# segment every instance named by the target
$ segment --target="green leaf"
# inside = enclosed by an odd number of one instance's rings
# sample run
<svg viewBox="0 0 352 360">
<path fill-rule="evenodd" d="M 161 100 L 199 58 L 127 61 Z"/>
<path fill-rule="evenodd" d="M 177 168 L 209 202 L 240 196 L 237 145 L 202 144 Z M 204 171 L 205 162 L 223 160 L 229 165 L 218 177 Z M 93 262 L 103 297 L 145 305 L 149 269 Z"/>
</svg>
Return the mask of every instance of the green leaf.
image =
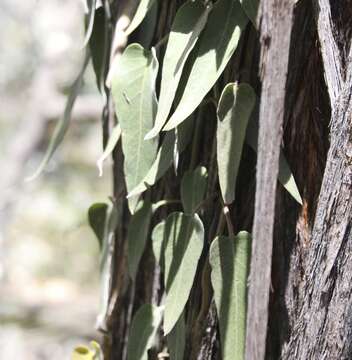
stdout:
<svg viewBox="0 0 352 360">
<path fill-rule="evenodd" d="M 108 211 L 108 205 L 105 203 L 96 203 L 91 206 L 88 211 L 88 219 L 89 223 L 95 234 L 99 242 L 101 248 L 103 243 L 104 239 L 105 230 Z"/>
<path fill-rule="evenodd" d="M 135 188 L 146 176 L 154 161 L 157 153 L 157 139 L 145 141 L 144 137 L 149 130 L 153 127 L 153 120 L 155 116 L 157 103 L 155 93 L 155 84 L 158 68 L 158 63 L 154 53 L 144 49 L 138 44 L 132 44 L 127 47 L 121 57 L 112 80 L 112 91 L 118 120 L 121 127 L 122 147 L 124 155 L 124 170 L 127 188 L 128 193 Z M 136 203 L 138 199 L 130 197 L 129 202 L 130 211 L 133 213 Z"/>
<path fill-rule="evenodd" d="M 251 238 L 249 233 L 242 231 L 234 238 L 222 236 L 215 239 L 212 243 L 210 248 L 209 259 L 212 270 L 211 275 L 211 280 L 214 291 L 215 302 L 218 314 L 222 355 L 222 360 L 243 360 L 244 356 L 246 328 L 247 288 L 247 280 L 249 272 L 249 265 Z"/>
<path fill-rule="evenodd" d="M 119 219 L 119 213 L 115 203 L 109 206 L 108 214 L 106 221 L 103 241 L 100 262 L 100 303 L 99 314 L 97 320 L 97 326 L 100 330 L 107 331 L 107 327 L 106 320 L 108 312 L 110 295 L 111 294 L 112 278 L 112 272 L 114 252 L 115 238 L 115 231 L 117 227 Z"/>
<path fill-rule="evenodd" d="M 255 28 L 256 26 L 256 20 L 259 3 L 259 0 L 240 0 L 240 2 L 244 11 L 254 26 Z"/>
<path fill-rule="evenodd" d="M 204 227 L 198 215 L 186 215 L 180 212 L 176 212 L 169 215 L 165 222 L 158 226 L 158 230 L 153 232 L 153 244 L 156 237 L 159 241 L 163 232 L 162 243 L 156 246 L 159 246 L 161 254 L 159 262 L 164 273 L 164 277 L 166 293 L 164 320 L 164 333 L 167 334 L 172 330 L 182 313 L 187 302 L 193 283 L 197 268 L 198 262 L 202 252 L 204 243 Z M 155 243 L 154 248 L 155 253 L 159 251 L 155 249 Z"/>
<path fill-rule="evenodd" d="M 184 311 L 178 320 L 175 326 L 172 330 L 167 337 L 167 340 L 168 348 L 170 356 L 170 360 L 182 360 L 184 359 L 184 355 L 186 338 L 186 328 L 185 324 Z"/>
<path fill-rule="evenodd" d="M 159 307 L 149 304 L 145 304 L 137 311 L 133 319 L 129 335 L 128 347 L 127 354 L 127 360 L 148 360 L 148 351 L 153 345 L 154 341 L 157 331 L 162 319 L 163 307 Z"/>
<path fill-rule="evenodd" d="M 163 272 L 165 271 L 164 256 L 164 240 L 165 228 L 166 220 L 164 220 L 156 225 L 153 230 L 152 235 L 152 245 L 154 256 L 162 271 Z"/>
<path fill-rule="evenodd" d="M 157 1 L 153 1 L 153 3 L 139 27 L 138 36 L 138 42 L 145 48 L 150 48 L 150 46 L 153 40 L 155 32 L 158 22 L 158 3 Z"/>
<path fill-rule="evenodd" d="M 231 204 L 235 198 L 235 190 L 237 178 L 247 126 L 251 114 L 255 104 L 256 97 L 252 88 L 246 84 L 242 84 L 238 85 L 234 83 L 230 83 L 224 88 L 218 105 L 217 114 L 218 119 L 217 132 L 217 157 L 219 180 L 222 196 L 225 204 Z"/>
<path fill-rule="evenodd" d="M 62 118 L 59 121 L 56 126 L 43 159 L 34 174 L 26 179 L 26 181 L 31 181 L 38 177 L 42 172 L 47 164 L 51 159 L 54 153 L 63 140 L 69 126 L 70 121 L 72 112 L 76 99 L 81 88 L 83 83 L 83 77 L 88 64 L 90 58 L 89 53 L 87 50 L 85 57 L 82 67 L 76 79 L 72 84 Z"/>
<path fill-rule="evenodd" d="M 198 166 L 195 170 L 185 172 L 181 184 L 181 197 L 185 213 L 190 214 L 194 213 L 201 202 L 203 201 L 206 189 L 207 183 L 207 171 L 205 167 Z"/>
<path fill-rule="evenodd" d="M 152 212 L 152 206 L 150 202 L 141 200 L 139 208 L 136 211 L 131 218 L 128 228 L 127 243 L 128 241 L 128 267 L 131 278 L 133 281 L 135 279 L 139 264 L 141 258 L 146 244 Z"/>
<path fill-rule="evenodd" d="M 130 35 L 142 22 L 148 12 L 152 7 L 155 1 L 156 0 L 140 0 L 135 14 L 130 24 L 126 30 L 126 32 L 125 30 L 126 35 Z"/>
<path fill-rule="evenodd" d="M 303 202 L 293 175 L 282 149 L 281 149 L 280 153 L 279 162 L 279 168 L 278 179 L 291 196 L 292 196 L 301 206 Z M 249 124 L 246 136 L 246 142 L 252 147 L 255 152 L 257 152 L 258 146 L 258 124 L 253 120 Z"/>
<path fill-rule="evenodd" d="M 88 43 L 90 39 L 92 33 L 95 15 L 96 5 L 97 0 L 89 0 L 87 1 L 88 9 L 88 20 L 86 32 L 85 37 L 83 44 L 83 47 L 85 47 Z"/>
<path fill-rule="evenodd" d="M 108 26 L 104 8 L 100 6 L 95 12 L 94 23 L 92 30 L 89 42 L 89 46 L 91 54 L 93 68 L 95 73 L 96 78 L 97 86 L 100 92 L 103 93 L 104 89 L 105 75 L 105 66 L 107 62 L 108 58 Z"/>
<path fill-rule="evenodd" d="M 173 131 L 166 133 L 161 146 L 158 152 L 155 160 L 153 164 L 150 168 L 147 174 L 141 182 L 128 194 L 128 198 L 135 196 L 142 193 L 149 187 L 153 185 L 162 177 L 172 164 L 174 157 L 175 134 Z M 178 150 L 180 154 L 185 149 L 189 142 L 191 138 L 192 132 L 192 119 L 190 118 L 180 125 L 178 129 Z"/>
<path fill-rule="evenodd" d="M 206 23 L 211 6 L 207 7 L 200 1 L 187 1 L 178 11 L 172 25 L 164 58 L 163 63 L 160 94 L 157 115 L 153 129 L 146 135 L 146 139 L 150 139 L 158 134 L 165 123 L 169 114 L 183 70 L 184 66 L 189 55 L 196 43 L 200 34 Z"/>
<path fill-rule="evenodd" d="M 99 170 L 99 176 L 103 176 L 103 165 L 104 161 L 108 158 L 113 151 L 120 138 L 121 134 L 121 128 L 119 124 L 117 124 L 112 130 L 107 144 L 102 155 L 101 155 L 97 161 L 97 166 Z"/>
<path fill-rule="evenodd" d="M 206 26 L 198 42 L 197 46 L 192 53 L 190 58 L 195 57 L 194 61 L 190 63 L 191 69 L 183 73 L 189 74 L 185 81 L 185 86 L 177 107 L 170 119 L 166 124 L 163 130 L 169 130 L 175 127 L 187 118 L 197 107 L 216 82 L 222 73 L 236 48 L 242 31 L 245 27 L 248 21 L 247 17 L 243 11 L 238 1 L 230 0 L 218 0 L 213 7 L 213 9 L 209 15 Z"/>
</svg>

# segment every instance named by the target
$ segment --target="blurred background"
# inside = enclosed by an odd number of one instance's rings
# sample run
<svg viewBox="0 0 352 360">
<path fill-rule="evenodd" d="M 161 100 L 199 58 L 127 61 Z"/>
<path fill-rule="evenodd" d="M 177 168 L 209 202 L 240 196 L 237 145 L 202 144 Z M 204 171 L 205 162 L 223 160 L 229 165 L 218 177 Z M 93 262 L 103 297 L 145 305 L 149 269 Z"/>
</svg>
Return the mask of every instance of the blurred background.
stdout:
<svg viewBox="0 0 352 360">
<path fill-rule="evenodd" d="M 98 243 L 87 223 L 87 209 L 94 202 L 105 201 L 111 192 L 109 165 L 105 165 L 104 177 L 99 177 L 96 162 L 101 152 L 101 130 L 99 118 L 102 106 L 102 101 L 96 87 L 92 68 L 88 68 L 83 89 L 74 109 L 71 123 L 67 136 L 43 174 L 38 179 L 28 182 L 23 181 L 35 171 L 43 156 L 54 127 L 63 112 L 68 90 L 80 69 L 84 55 L 82 48 L 84 34 L 83 21 L 85 6 L 83 0 L 0 0 L 0 253 L 0 359 L 23 360 L 52 359 L 69 359 L 73 348 L 78 345 L 99 338 L 94 328 L 99 305 L 99 254 Z"/>
</svg>

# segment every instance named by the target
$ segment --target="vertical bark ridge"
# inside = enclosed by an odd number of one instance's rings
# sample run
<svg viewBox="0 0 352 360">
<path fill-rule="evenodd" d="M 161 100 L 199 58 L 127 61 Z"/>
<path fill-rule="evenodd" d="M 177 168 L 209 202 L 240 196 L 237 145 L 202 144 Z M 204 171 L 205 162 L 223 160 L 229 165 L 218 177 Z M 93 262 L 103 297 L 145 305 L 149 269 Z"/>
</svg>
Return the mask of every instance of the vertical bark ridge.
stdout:
<svg viewBox="0 0 352 360">
<path fill-rule="evenodd" d="M 261 3 L 259 16 L 260 22 L 261 60 L 261 74 L 263 81 L 260 110 L 256 193 L 252 253 L 248 302 L 246 352 L 246 360 L 264 359 L 267 325 L 272 252 L 276 186 L 277 184 L 278 164 L 282 134 L 282 127 L 284 112 L 286 79 L 288 63 L 293 13 L 293 2 L 269 0 Z"/>
</svg>

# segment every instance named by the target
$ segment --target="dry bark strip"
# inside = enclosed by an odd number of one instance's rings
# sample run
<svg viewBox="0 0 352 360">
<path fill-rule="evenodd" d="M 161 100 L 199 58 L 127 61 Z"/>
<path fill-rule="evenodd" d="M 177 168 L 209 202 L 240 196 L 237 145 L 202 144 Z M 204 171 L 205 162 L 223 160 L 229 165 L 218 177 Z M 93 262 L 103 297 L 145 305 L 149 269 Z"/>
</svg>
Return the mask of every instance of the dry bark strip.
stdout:
<svg viewBox="0 0 352 360">
<path fill-rule="evenodd" d="M 289 0 L 269 0 L 261 2 L 259 13 L 261 52 L 261 62 L 262 90 L 260 111 L 257 171 L 257 178 L 251 266 L 248 304 L 246 350 L 246 360 L 264 360 L 268 315 L 269 291 L 270 287 L 275 203 L 280 145 L 282 138 L 282 126 L 284 114 L 285 92 L 291 33 L 292 27 L 294 2 Z"/>
<path fill-rule="evenodd" d="M 343 82 L 342 73 L 342 62 L 339 49 L 334 37 L 334 28 L 331 13 L 330 3 L 329 0 L 316 0 L 314 2 L 316 22 L 317 22 L 318 33 L 324 65 L 325 77 L 332 109 L 341 91 Z"/>
</svg>

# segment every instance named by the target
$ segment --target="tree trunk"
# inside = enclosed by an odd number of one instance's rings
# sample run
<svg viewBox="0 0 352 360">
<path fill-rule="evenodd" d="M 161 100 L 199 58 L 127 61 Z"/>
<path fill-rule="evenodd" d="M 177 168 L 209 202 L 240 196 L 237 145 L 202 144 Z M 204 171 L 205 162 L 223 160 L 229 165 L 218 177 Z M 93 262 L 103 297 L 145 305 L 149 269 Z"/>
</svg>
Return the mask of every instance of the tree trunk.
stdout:
<svg viewBox="0 0 352 360">
<path fill-rule="evenodd" d="M 268 255 L 273 250 L 269 312 L 269 324 L 266 339 L 266 357 L 272 359 L 346 359 L 352 356 L 349 338 L 352 332 L 351 284 L 348 277 L 352 270 L 349 257 L 352 238 L 351 232 L 352 140 L 351 126 L 352 106 L 350 96 L 352 85 L 352 60 L 348 58 L 351 24 L 351 5 L 349 0 L 341 1 L 331 9 L 331 20 L 326 12 L 330 6 L 327 0 L 316 1 L 314 8 L 308 1 L 302 0 L 294 8 L 290 52 L 281 56 L 289 55 L 286 91 L 282 82 L 270 85 L 284 98 L 283 123 L 283 148 L 303 198 L 303 207 L 299 206 L 279 184 L 276 190 L 276 196 L 273 249 L 270 244 L 271 230 L 264 232 L 258 225 L 263 218 L 256 205 L 256 216 L 260 216 L 255 234 L 269 237 Z M 181 174 L 191 161 L 207 167 L 209 175 L 206 206 L 201 215 L 205 226 L 206 243 L 187 308 L 187 341 L 184 359 L 221 359 L 216 311 L 213 302 L 207 258 L 208 249 L 219 228 L 221 205 L 218 199 L 219 192 L 215 148 L 216 111 L 210 101 L 203 113 L 201 127 L 199 120 L 194 126 L 192 142 L 181 155 L 179 169 Z M 130 216 L 125 198 L 126 192 L 123 176 L 123 156 L 120 143 L 114 153 L 114 197 L 118 208 L 119 220 L 114 242 L 114 262 L 105 347 L 107 359 L 126 359 L 126 348 L 132 316 L 141 305 L 147 303 L 159 304 L 162 293 L 159 268 L 155 264 L 149 240 L 139 268 L 135 285 L 128 278 L 126 258 L 126 235 Z M 263 90 L 258 74 L 260 45 L 258 32 L 249 24 L 233 57 L 215 88 L 219 93 L 229 81 L 250 82 L 261 101 L 268 101 L 265 82 L 271 71 L 262 72 Z M 245 146 L 237 184 L 236 203 L 231 206 L 230 210 L 235 231 L 244 230 L 252 231 L 254 211 L 256 155 L 249 146 Z M 176 10 L 184 0 L 159 1 L 158 21 L 152 45 L 158 43 L 169 31 Z M 151 190 L 152 201 L 179 198 L 179 178 L 172 169 Z M 173 210 L 180 210 L 177 204 L 161 208 L 153 218 L 151 228 Z M 279 53 L 284 50 L 288 35 L 283 29 L 271 43 Z M 158 343 L 149 356 L 154 360 L 165 347 L 165 341 L 161 335 Z M 249 303 L 253 316 L 262 316 L 254 302 Z M 268 149 L 262 143 L 259 158 L 266 158 Z M 270 195 L 273 205 L 267 213 L 274 218 L 274 195 Z M 257 271 L 251 273 L 250 282 L 260 279 Z M 279 138 L 275 138 L 274 151 L 278 152 Z M 258 108 L 252 120 L 258 122 L 259 114 Z M 261 33 L 261 45 L 269 44 Z M 270 158 L 269 166 L 278 161 L 276 157 Z M 138 41 L 138 33 L 128 41 Z M 275 137 L 280 133 L 280 125 L 276 130 Z M 271 181 L 277 176 L 269 173 Z M 264 67 L 269 65 L 263 57 Z M 253 298 L 260 293 L 254 291 Z M 257 192 L 262 189 L 258 183 Z"/>
</svg>

